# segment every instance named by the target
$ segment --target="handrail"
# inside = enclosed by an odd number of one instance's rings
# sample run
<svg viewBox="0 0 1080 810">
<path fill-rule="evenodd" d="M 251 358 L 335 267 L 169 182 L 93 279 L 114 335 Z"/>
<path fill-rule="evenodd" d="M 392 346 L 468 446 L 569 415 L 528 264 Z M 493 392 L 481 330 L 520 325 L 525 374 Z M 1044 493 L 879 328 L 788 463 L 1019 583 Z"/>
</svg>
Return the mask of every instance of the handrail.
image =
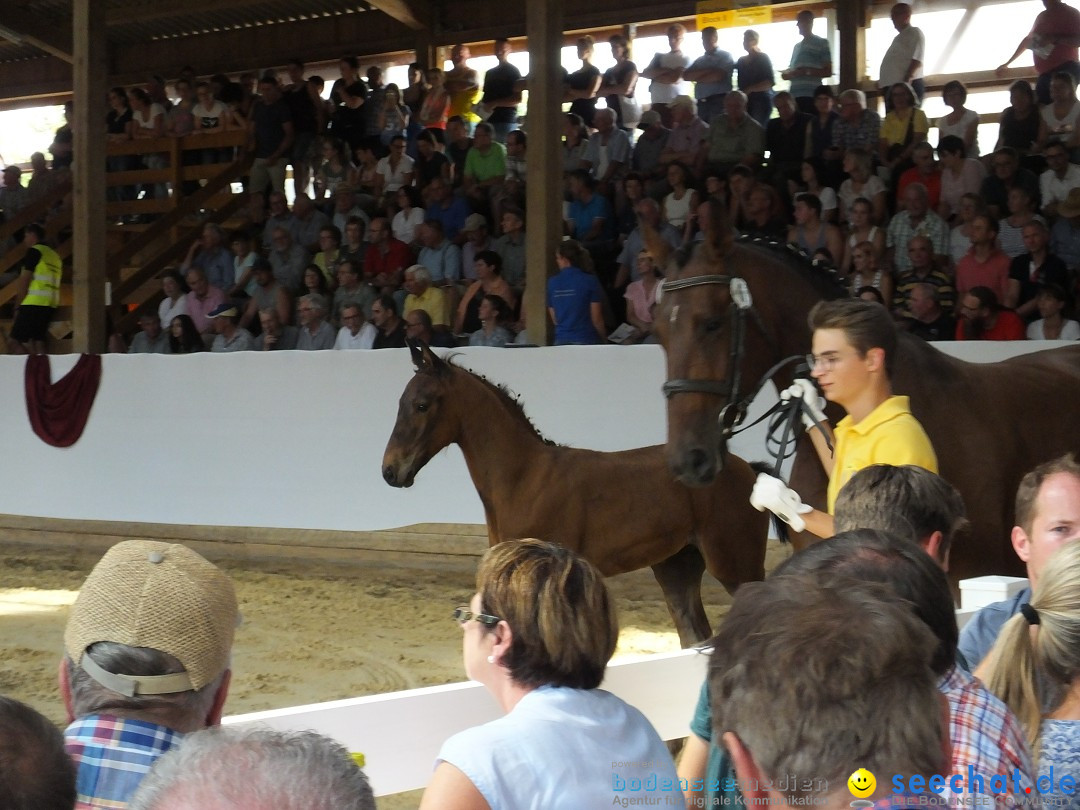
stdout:
<svg viewBox="0 0 1080 810">
<path fill-rule="evenodd" d="M 69 177 L 56 185 L 44 196 L 21 209 L 16 215 L 0 224 L 0 243 L 5 241 L 19 230 L 45 216 L 52 207 L 66 196 L 72 189 L 72 181 Z"/>
<path fill-rule="evenodd" d="M 216 176 L 211 178 L 197 191 L 185 198 L 182 204 L 165 214 L 142 233 L 128 241 L 121 249 L 110 255 L 108 261 L 110 266 L 122 266 L 142 250 L 150 246 L 170 229 L 178 225 L 189 215 L 195 212 L 219 192 L 230 185 L 233 180 L 241 176 L 252 163 L 251 155 L 246 155 L 238 160 L 226 165 Z"/>
<path fill-rule="evenodd" d="M 125 141 L 107 142 L 106 147 L 106 155 L 113 156 L 151 154 L 172 151 L 175 147 L 182 151 L 208 148 L 245 147 L 248 143 L 248 132 L 244 130 L 232 130 L 207 135 L 167 136 L 149 139 L 133 139 Z"/>
<path fill-rule="evenodd" d="M 167 248 L 126 278 L 113 286 L 113 302 L 121 303 L 132 293 L 144 284 L 154 278 L 161 270 L 183 257 L 193 241 L 198 238 L 199 230 L 194 230 L 183 238 L 170 244 Z M 147 301 L 143 301 L 133 312 L 129 312 L 117 319 L 114 326 L 119 332 L 124 332 L 135 327 L 139 315 L 148 310 L 147 305 L 150 300 L 156 301 L 158 297 L 156 293 Z M 238 195 L 216 211 L 213 219 L 223 221 L 242 207 L 244 203 L 243 198 Z M 185 203 L 185 207 L 191 203 Z"/>
</svg>

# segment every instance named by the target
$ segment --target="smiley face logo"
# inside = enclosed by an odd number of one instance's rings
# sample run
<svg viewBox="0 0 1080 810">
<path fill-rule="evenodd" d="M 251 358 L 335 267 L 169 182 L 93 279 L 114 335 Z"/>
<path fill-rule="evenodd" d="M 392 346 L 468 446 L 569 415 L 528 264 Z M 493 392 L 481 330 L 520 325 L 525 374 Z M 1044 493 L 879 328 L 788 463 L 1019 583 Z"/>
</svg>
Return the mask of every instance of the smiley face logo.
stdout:
<svg viewBox="0 0 1080 810">
<path fill-rule="evenodd" d="M 860 799 L 864 799 L 872 795 L 876 788 L 876 780 L 873 773 L 864 768 L 860 768 L 850 775 L 848 782 L 848 787 L 851 794 L 855 797 Z"/>
</svg>

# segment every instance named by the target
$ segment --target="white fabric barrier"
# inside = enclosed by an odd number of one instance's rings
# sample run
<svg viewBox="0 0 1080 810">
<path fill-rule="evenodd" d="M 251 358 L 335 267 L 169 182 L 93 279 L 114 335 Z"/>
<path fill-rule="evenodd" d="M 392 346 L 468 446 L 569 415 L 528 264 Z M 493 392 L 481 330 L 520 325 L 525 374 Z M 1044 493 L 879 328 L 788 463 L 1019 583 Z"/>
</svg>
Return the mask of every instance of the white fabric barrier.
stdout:
<svg viewBox="0 0 1080 810">
<path fill-rule="evenodd" d="M 82 438 L 70 449 L 51 448 L 33 434 L 25 412 L 24 357 L 0 356 L 0 398 L 8 407 L 4 437 L 6 464 L 0 467 L 0 513 L 59 518 L 183 524 L 371 531 L 419 523 L 484 523 L 483 511 L 456 446 L 436 456 L 408 490 L 392 489 L 381 480 L 381 458 L 396 417 L 398 399 L 413 371 L 407 350 L 376 351 L 203 354 L 178 357 L 105 355 L 99 392 Z M 530 417 L 545 435 L 562 444 L 608 451 L 662 443 L 666 437 L 665 403 L 659 389 L 665 377 L 664 354 L 658 346 L 460 350 L 458 361 L 519 393 Z M 938 345 L 966 359 L 990 361 L 1056 344 L 1028 342 Z M 765 458 L 763 425 L 735 438 L 732 451 L 750 460 Z M 71 370 L 76 355 L 51 357 L 54 381 Z M 751 409 L 751 419 L 776 401 L 769 385 Z"/>
<path fill-rule="evenodd" d="M 279 730 L 314 730 L 338 741 L 351 751 L 365 754 L 365 770 L 378 797 L 425 787 L 440 747 L 453 734 L 501 717 L 503 713 L 488 690 L 474 681 L 229 717 L 224 724 L 264 724 Z M 707 655 L 694 650 L 683 650 L 609 665 L 602 687 L 641 710 L 664 740 L 685 738 L 706 670 Z"/>
</svg>

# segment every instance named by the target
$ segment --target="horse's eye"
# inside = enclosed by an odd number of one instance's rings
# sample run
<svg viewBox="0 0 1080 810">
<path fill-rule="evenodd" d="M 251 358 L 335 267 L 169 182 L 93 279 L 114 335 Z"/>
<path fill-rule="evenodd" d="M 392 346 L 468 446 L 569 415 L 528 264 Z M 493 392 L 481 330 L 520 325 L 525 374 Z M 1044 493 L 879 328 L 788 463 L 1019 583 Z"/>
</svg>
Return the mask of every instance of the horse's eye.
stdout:
<svg viewBox="0 0 1080 810">
<path fill-rule="evenodd" d="M 430 406 L 426 403 L 419 403 L 416 407 L 418 412 L 427 412 Z"/>
<path fill-rule="evenodd" d="M 718 331 L 723 327 L 724 319 L 722 316 L 714 316 L 706 320 L 704 324 L 705 331 L 710 332 L 714 332 Z"/>
</svg>

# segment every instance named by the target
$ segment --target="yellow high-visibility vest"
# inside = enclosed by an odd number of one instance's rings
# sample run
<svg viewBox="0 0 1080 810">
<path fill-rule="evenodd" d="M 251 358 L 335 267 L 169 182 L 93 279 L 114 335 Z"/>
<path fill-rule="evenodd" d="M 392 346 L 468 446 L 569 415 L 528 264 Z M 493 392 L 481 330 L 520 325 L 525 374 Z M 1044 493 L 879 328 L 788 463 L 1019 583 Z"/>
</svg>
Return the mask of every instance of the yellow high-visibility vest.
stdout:
<svg viewBox="0 0 1080 810">
<path fill-rule="evenodd" d="M 62 269 L 62 261 L 58 254 L 51 248 L 42 244 L 36 244 L 31 249 L 37 249 L 41 257 L 34 269 L 27 293 L 21 304 L 28 305 L 51 307 L 55 308 L 59 306 Z"/>
</svg>

